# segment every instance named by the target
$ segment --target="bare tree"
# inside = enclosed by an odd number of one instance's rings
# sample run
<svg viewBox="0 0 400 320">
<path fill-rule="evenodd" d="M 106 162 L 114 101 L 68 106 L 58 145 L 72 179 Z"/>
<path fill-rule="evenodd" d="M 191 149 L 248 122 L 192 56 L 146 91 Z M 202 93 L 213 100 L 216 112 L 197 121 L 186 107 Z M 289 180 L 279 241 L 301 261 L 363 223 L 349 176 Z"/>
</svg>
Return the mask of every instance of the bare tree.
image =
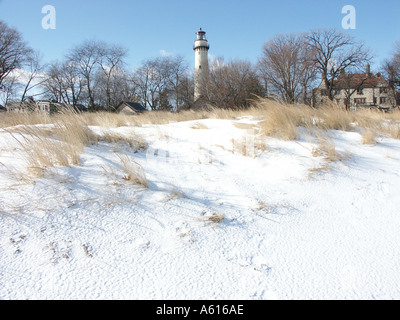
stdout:
<svg viewBox="0 0 400 320">
<path fill-rule="evenodd" d="M 208 96 L 211 101 L 221 107 L 247 107 L 249 103 L 249 99 L 253 98 L 257 95 L 262 95 L 263 91 L 264 91 L 253 66 L 250 62 L 242 60 L 236 60 L 225 63 L 223 58 L 217 58 L 210 65 L 210 75 L 208 87 Z"/>
<path fill-rule="evenodd" d="M 188 67 L 184 60 L 181 56 L 167 56 L 145 60 L 142 65 L 134 71 L 131 79 L 136 89 L 139 100 L 145 107 L 149 107 L 153 110 L 179 110 L 184 104 L 185 99 L 182 99 L 180 95 L 184 87 L 184 83 L 189 84 L 187 76 L 188 71 Z"/>
<path fill-rule="evenodd" d="M 96 41 L 86 41 L 71 50 L 66 56 L 66 59 L 60 64 L 53 64 L 49 71 L 49 79 L 46 86 L 50 86 L 52 94 L 67 103 L 75 106 L 79 103 L 86 101 L 88 105 L 88 109 L 94 111 L 101 107 L 105 107 L 109 112 L 119 101 L 120 97 L 118 85 L 127 85 L 124 81 L 123 77 L 127 77 L 123 67 L 125 63 L 124 59 L 127 55 L 127 49 L 116 45 L 110 45 L 104 42 Z"/>
<path fill-rule="evenodd" d="M 185 99 L 181 99 L 182 90 L 184 89 L 183 81 L 188 81 L 187 75 L 188 73 L 188 66 L 183 57 L 178 55 L 178 56 L 165 57 L 163 60 L 164 68 L 164 73 L 167 83 L 167 90 L 172 93 L 170 100 L 173 101 L 173 107 L 174 111 L 178 111 L 185 103 Z M 188 82 L 185 83 L 188 84 Z"/>
<path fill-rule="evenodd" d="M 67 60 L 77 66 L 80 75 L 85 79 L 86 91 L 88 98 L 88 106 L 89 110 L 96 110 L 95 98 L 96 84 L 95 82 L 97 69 L 101 60 L 104 55 L 104 48 L 106 47 L 105 43 L 97 41 L 89 41 L 87 40 L 80 45 L 74 48 L 67 56 Z"/>
<path fill-rule="evenodd" d="M 300 59 L 299 63 L 300 73 L 300 85 L 302 92 L 301 97 L 301 101 L 303 104 L 312 105 L 312 90 L 314 89 L 317 76 L 317 70 L 313 62 L 314 52 L 310 50 L 305 44 L 305 38 L 303 38 L 302 43 L 300 49 Z M 305 35 L 302 36 L 305 37 Z"/>
<path fill-rule="evenodd" d="M 17 91 L 19 86 L 18 77 L 15 75 L 11 74 L 5 79 L 4 80 L 2 84 L 2 88 L 0 91 L 0 98 L 4 106 L 7 106 L 8 102 L 12 100 L 16 100 L 17 98 Z"/>
<path fill-rule="evenodd" d="M 62 73 L 62 65 L 58 62 L 56 62 L 51 64 L 48 68 L 47 73 L 46 72 L 47 76 L 46 83 L 45 81 L 44 85 L 46 88 L 48 93 L 51 97 L 51 99 L 60 102 L 64 100 L 63 94 L 64 96 L 65 88 L 64 79 Z"/>
<path fill-rule="evenodd" d="M 389 82 L 389 86 L 392 93 L 389 95 L 392 105 L 398 106 L 400 103 L 400 96 L 399 92 L 400 88 L 400 41 L 395 44 L 393 53 L 391 57 L 384 62 L 382 67 L 384 75 L 385 75 Z"/>
<path fill-rule="evenodd" d="M 104 50 L 100 56 L 99 64 L 102 72 L 102 79 L 104 84 L 106 97 L 105 106 L 109 112 L 115 105 L 115 99 L 112 99 L 116 92 L 112 90 L 112 83 L 118 81 L 119 76 L 124 73 L 122 69 L 125 63 L 124 59 L 127 55 L 127 49 L 119 46 L 113 45 L 115 46 L 107 46 L 102 50 Z"/>
<path fill-rule="evenodd" d="M 179 100 L 177 104 L 179 106 L 176 111 L 189 109 L 192 105 L 194 100 L 194 74 L 187 72 L 180 80 L 179 84 L 177 88 L 177 96 Z"/>
<path fill-rule="evenodd" d="M 85 95 L 87 86 L 86 79 L 80 74 L 79 69 L 76 64 L 72 61 L 65 61 L 61 67 L 61 71 L 63 86 L 63 91 L 64 102 L 77 107 L 77 105 L 82 103 L 82 96 Z"/>
<path fill-rule="evenodd" d="M 316 72 L 312 63 L 313 51 L 307 50 L 304 34 L 292 34 L 282 34 L 278 35 L 266 42 L 263 48 L 263 54 L 258 64 L 262 78 L 272 92 L 278 95 L 287 103 L 294 103 L 300 101 L 307 103 L 311 83 L 315 80 Z"/>
<path fill-rule="evenodd" d="M 51 64 L 47 72 L 47 79 L 44 85 L 52 96 L 52 99 L 57 101 L 66 103 L 74 106 L 75 107 L 79 104 L 83 102 L 83 96 L 85 92 L 86 84 L 85 79 L 81 75 L 79 69 L 74 62 L 70 61 L 65 61 L 61 63 L 58 62 Z"/>
<path fill-rule="evenodd" d="M 122 68 L 114 67 L 112 72 L 106 74 L 102 70 L 98 74 L 97 85 L 100 92 L 97 96 L 97 103 L 105 107 L 109 111 L 115 111 L 115 107 L 122 101 L 137 100 L 133 97 L 135 97 L 134 90 L 130 84 L 129 77 L 126 71 Z"/>
<path fill-rule="evenodd" d="M 160 67 L 160 57 L 155 59 L 149 59 L 143 62 L 141 66 L 135 70 L 132 76 L 131 80 L 134 84 L 137 89 L 139 100 L 146 108 L 149 107 L 153 110 L 158 110 L 159 95 L 162 90 L 163 82 L 164 81 L 162 71 Z"/>
<path fill-rule="evenodd" d="M 337 29 L 330 29 L 326 30 L 318 30 L 310 32 L 306 38 L 309 49 L 314 53 L 313 58 L 313 62 L 315 67 L 321 75 L 327 89 L 328 97 L 332 102 L 333 98 L 333 94 L 334 82 L 337 80 L 341 73 L 349 71 L 349 69 L 358 70 L 364 69 L 366 64 L 369 63 L 372 58 L 370 51 L 364 44 L 363 42 L 357 41 L 351 35 L 335 30 Z"/>
<path fill-rule="evenodd" d="M 32 51 L 23 40 L 21 35 L 16 29 L 8 27 L 7 24 L 0 20 L 0 89 L 5 78 L 14 70 L 22 67 L 26 60 L 28 54 Z"/>
<path fill-rule="evenodd" d="M 38 87 L 42 87 L 46 79 L 43 73 L 46 67 L 41 61 L 42 60 L 41 55 L 38 51 L 31 51 L 27 58 L 25 72 L 26 70 L 27 77 L 22 93 L 21 98 L 21 102 L 26 100 L 29 92 Z M 43 92 L 33 94 L 28 95 L 32 97 L 34 96 L 43 94 Z"/>
</svg>

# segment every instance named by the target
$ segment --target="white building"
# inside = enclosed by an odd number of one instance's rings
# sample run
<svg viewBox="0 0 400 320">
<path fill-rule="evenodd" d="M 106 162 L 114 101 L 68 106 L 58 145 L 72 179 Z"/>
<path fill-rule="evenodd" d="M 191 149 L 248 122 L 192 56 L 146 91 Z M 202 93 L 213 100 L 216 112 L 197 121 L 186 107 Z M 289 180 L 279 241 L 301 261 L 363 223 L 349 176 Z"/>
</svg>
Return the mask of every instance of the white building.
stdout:
<svg viewBox="0 0 400 320">
<path fill-rule="evenodd" d="M 207 97 L 207 85 L 209 81 L 209 73 L 208 52 L 210 47 L 207 40 L 205 35 L 206 33 L 201 28 L 197 33 L 197 38 L 193 47 L 195 54 L 195 83 L 194 100 L 196 101 L 203 97 Z"/>
<path fill-rule="evenodd" d="M 80 111 L 84 110 L 83 106 L 79 105 L 79 106 L 74 107 L 65 103 L 60 103 L 49 100 L 42 100 L 34 101 L 30 99 L 22 102 L 8 102 L 6 106 L 7 111 L 11 113 L 20 113 L 39 112 L 49 114 L 57 113 L 62 111 L 69 110 L 73 110 Z"/>
</svg>

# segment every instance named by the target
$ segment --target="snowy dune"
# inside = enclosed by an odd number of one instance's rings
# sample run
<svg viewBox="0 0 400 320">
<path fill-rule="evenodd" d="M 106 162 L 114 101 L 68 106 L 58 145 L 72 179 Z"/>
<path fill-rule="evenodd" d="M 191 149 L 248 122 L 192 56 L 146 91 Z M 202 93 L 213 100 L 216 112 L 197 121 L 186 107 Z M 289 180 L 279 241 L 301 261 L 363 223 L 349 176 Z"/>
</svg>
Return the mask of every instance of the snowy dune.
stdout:
<svg viewBox="0 0 400 320">
<path fill-rule="evenodd" d="M 297 141 L 285 141 L 273 138 L 257 141 L 257 122 L 248 117 L 235 120 L 202 120 L 137 127 L 104 128 L 90 127 L 96 133 L 112 132 L 128 136 L 134 134 L 145 138 L 148 149 L 136 151 L 122 143 L 101 142 L 84 148 L 80 165 L 53 168 L 36 180 L 27 178 L 24 154 L 9 131 L 0 130 L 0 299 L 337 299 L 400 299 L 400 215 L 400 140 L 379 137 L 377 145 L 365 145 L 359 132 L 328 131 L 339 157 L 331 161 L 316 153 L 319 144 L 303 129 Z M 136 185 L 127 179 L 118 154 L 126 155 L 141 166 L 147 178 L 148 188 Z"/>
</svg>

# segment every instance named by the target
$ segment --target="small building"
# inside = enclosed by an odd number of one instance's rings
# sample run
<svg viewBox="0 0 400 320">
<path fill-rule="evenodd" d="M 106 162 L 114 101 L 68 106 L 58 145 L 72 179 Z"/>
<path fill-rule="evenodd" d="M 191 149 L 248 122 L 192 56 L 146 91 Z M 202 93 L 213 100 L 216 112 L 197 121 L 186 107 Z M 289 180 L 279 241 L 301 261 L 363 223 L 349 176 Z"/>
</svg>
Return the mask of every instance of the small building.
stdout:
<svg viewBox="0 0 400 320">
<path fill-rule="evenodd" d="M 63 105 L 63 104 L 56 103 L 52 101 L 48 100 L 41 100 L 36 102 L 36 110 L 34 111 L 37 111 L 50 114 L 53 113 L 58 112 Z"/>
<path fill-rule="evenodd" d="M 71 110 L 77 110 L 72 106 L 64 103 L 60 103 L 49 100 L 42 100 L 34 101 L 29 99 L 22 102 L 11 102 L 7 103 L 7 111 L 13 113 L 39 112 L 44 113 L 51 114 L 59 112 L 70 109 Z"/>
<path fill-rule="evenodd" d="M 142 113 L 148 111 L 144 106 L 139 103 L 135 102 L 123 101 L 116 107 L 116 111 L 117 113 L 132 114 Z"/>
<path fill-rule="evenodd" d="M 36 102 L 33 101 L 28 99 L 28 100 L 21 102 L 8 102 L 6 106 L 7 111 L 11 113 L 24 113 L 37 111 L 37 107 Z"/>
<path fill-rule="evenodd" d="M 374 74 L 370 73 L 370 66 L 367 65 L 365 73 L 351 74 L 342 73 L 333 84 L 332 91 L 333 102 L 335 102 L 339 107 L 346 108 L 350 110 L 365 108 L 384 110 L 390 110 L 396 106 L 396 96 L 394 88 L 380 73 Z M 324 81 L 322 81 L 319 87 L 313 90 L 313 106 L 316 107 L 323 105 L 329 101 L 328 90 L 326 89 Z"/>
</svg>

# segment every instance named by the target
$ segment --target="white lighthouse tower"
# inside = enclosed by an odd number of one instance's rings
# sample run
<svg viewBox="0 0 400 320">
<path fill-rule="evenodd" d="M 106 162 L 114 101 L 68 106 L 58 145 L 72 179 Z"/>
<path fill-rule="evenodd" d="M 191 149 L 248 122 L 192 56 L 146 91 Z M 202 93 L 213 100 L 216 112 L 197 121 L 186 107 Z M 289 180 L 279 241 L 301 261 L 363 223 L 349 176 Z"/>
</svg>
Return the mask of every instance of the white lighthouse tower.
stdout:
<svg viewBox="0 0 400 320">
<path fill-rule="evenodd" d="M 207 95 L 207 86 L 209 79 L 208 51 L 210 47 L 207 40 L 205 35 L 206 33 L 201 28 L 197 33 L 196 31 L 197 37 L 193 48 L 195 52 L 195 85 L 194 100 L 197 101 L 198 99 Z"/>
</svg>

